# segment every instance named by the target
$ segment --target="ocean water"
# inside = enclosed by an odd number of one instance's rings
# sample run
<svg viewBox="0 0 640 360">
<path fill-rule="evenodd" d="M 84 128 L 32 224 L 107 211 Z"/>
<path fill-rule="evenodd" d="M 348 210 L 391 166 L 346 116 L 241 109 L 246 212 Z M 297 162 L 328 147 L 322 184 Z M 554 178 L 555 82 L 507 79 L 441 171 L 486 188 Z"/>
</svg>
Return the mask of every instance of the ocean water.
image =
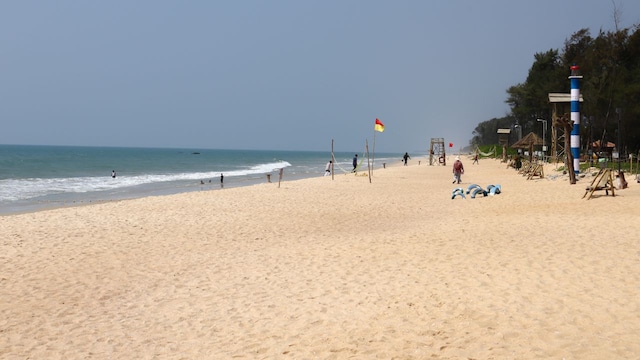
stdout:
<svg viewBox="0 0 640 360">
<path fill-rule="evenodd" d="M 271 182 L 278 182 L 279 170 L 283 169 L 283 181 L 320 176 L 324 175 L 325 164 L 332 158 L 330 152 L 247 150 L 91 147 L 10 145 L 0 145 L 0 211 L 2 215 L 96 202 L 197 191 L 252 185 L 266 181 L 266 175 L 271 173 Z M 354 153 L 334 153 L 336 160 L 335 173 L 350 172 Z M 376 153 L 374 167 L 382 167 L 382 162 L 399 161 L 401 154 L 389 153 Z M 220 182 L 220 175 L 224 174 L 224 182 Z M 366 154 L 358 153 L 361 160 Z M 116 177 L 112 178 L 112 171 L 116 172 Z"/>
</svg>

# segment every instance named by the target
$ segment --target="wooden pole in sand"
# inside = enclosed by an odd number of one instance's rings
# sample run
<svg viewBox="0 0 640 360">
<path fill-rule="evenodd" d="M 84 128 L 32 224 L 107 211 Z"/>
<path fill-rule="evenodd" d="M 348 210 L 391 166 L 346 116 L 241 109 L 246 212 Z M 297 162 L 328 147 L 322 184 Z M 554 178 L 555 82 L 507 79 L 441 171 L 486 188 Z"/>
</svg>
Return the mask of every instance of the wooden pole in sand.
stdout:
<svg viewBox="0 0 640 360">
<path fill-rule="evenodd" d="M 374 133 L 373 146 L 372 155 L 371 166 L 372 168 L 374 164 L 375 154 L 375 148 L 376 132 L 374 128 Z M 369 171 L 371 178 L 371 168 Z"/>
<path fill-rule="evenodd" d="M 369 181 L 371 184 L 371 176 L 372 170 L 371 172 L 372 165 L 373 164 L 369 162 L 369 155 L 368 144 L 368 140 L 366 140 L 366 145 L 365 147 L 367 155 L 368 169 L 369 177 Z M 374 134 L 374 138 L 375 140 L 375 136 Z M 375 144 L 375 141 L 374 142 Z"/>
<path fill-rule="evenodd" d="M 335 163 L 334 148 L 334 139 L 332 139 L 331 146 L 331 159 L 332 163 L 331 164 L 331 175 L 333 181 L 334 179 L 334 167 Z"/>
<path fill-rule="evenodd" d="M 566 165 L 570 180 L 570 184 L 576 184 L 576 179 L 575 172 L 573 166 L 573 157 L 571 151 L 567 151 L 566 149 L 570 149 L 571 146 L 570 141 L 570 137 L 567 137 L 566 134 L 570 134 L 573 127 L 573 121 L 569 117 L 567 113 L 556 119 L 554 124 L 555 126 L 563 128 L 565 132 L 565 143 Z"/>
</svg>

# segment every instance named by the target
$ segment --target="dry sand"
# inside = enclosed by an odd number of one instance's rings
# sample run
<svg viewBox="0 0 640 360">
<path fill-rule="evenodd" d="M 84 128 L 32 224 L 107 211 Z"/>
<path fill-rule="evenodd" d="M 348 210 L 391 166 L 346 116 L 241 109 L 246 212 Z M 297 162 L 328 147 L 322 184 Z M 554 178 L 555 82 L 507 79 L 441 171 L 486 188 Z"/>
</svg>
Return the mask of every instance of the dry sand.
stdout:
<svg viewBox="0 0 640 360">
<path fill-rule="evenodd" d="M 598 193 L 590 200 L 582 199 L 591 175 L 572 186 L 547 167 L 547 179 L 528 180 L 496 160 L 481 160 L 479 166 L 466 159 L 462 186 L 500 184 L 503 192 L 493 197 L 451 200 L 451 168 L 419 164 L 415 158 L 408 166 L 394 166 L 376 170 L 372 178 L 348 174 L 295 181 L 236 188 L 123 201 L 0 217 L 0 359 L 376 359 L 631 359 L 640 357 L 640 186 L 627 176 L 631 188 L 616 192 L 616 198 Z"/>
</svg>

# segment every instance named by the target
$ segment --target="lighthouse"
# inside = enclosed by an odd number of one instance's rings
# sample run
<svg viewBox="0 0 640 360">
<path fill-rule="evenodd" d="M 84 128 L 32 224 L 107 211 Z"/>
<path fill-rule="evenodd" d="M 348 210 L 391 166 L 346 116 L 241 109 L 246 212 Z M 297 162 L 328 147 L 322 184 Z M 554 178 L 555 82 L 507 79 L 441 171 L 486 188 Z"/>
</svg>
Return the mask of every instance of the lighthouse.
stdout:
<svg viewBox="0 0 640 360">
<path fill-rule="evenodd" d="M 570 118 L 573 123 L 573 127 L 570 136 L 571 153 L 573 158 L 573 168 L 576 175 L 581 171 L 579 167 L 580 159 L 580 111 L 579 107 L 580 89 L 580 84 L 579 82 L 583 77 L 579 75 L 580 68 L 575 64 L 570 67 L 571 72 L 571 76 L 569 76 L 571 88 L 570 97 L 570 101 L 571 111 Z"/>
</svg>

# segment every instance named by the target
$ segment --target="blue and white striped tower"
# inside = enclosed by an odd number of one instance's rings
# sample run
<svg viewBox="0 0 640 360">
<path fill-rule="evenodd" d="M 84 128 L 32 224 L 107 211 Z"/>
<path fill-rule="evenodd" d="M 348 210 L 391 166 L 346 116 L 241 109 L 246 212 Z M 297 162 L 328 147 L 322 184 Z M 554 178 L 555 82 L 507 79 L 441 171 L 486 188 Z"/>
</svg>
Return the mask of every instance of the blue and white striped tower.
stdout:
<svg viewBox="0 0 640 360">
<path fill-rule="evenodd" d="M 579 174 L 580 152 L 580 112 L 579 105 L 580 91 L 579 80 L 583 78 L 583 77 L 579 75 L 579 66 L 575 65 L 570 67 L 571 71 L 570 81 L 571 87 L 570 99 L 571 99 L 571 119 L 573 123 L 573 128 L 571 132 L 570 142 L 571 146 L 571 153 L 573 157 L 573 166 L 575 174 Z"/>
</svg>

